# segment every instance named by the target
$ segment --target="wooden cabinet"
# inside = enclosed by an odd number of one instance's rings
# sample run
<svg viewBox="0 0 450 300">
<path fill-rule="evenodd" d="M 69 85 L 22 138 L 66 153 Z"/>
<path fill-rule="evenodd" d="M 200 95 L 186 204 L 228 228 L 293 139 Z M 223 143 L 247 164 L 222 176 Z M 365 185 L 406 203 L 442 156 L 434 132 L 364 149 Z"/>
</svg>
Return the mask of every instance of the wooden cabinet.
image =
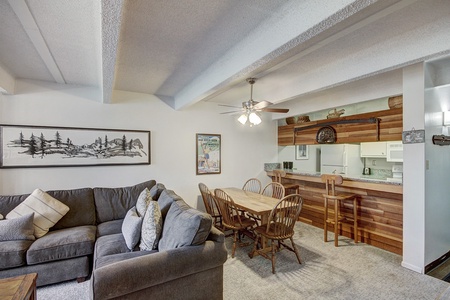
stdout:
<svg viewBox="0 0 450 300">
<path fill-rule="evenodd" d="M 364 142 L 360 144 L 360 156 L 363 157 L 382 158 L 386 158 L 387 154 L 387 143 L 385 142 Z"/>
</svg>

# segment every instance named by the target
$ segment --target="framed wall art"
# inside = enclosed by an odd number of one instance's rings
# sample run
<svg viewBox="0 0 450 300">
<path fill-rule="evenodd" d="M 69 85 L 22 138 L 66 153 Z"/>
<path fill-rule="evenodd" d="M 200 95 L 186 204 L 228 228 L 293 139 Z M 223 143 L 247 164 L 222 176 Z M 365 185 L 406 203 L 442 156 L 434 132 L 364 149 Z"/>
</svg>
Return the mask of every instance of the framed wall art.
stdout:
<svg viewBox="0 0 450 300">
<path fill-rule="evenodd" d="M 296 160 L 303 160 L 308 159 L 308 145 L 298 145 L 294 146 L 296 147 L 295 156 L 296 154 Z"/>
<path fill-rule="evenodd" d="M 215 174 L 221 174 L 221 134 L 196 134 L 196 175 Z"/>
<path fill-rule="evenodd" d="M 150 131 L 83 128 L 35 126 L 12 125 L 0 125 L 0 131 L 1 155 L 0 168 L 41 167 L 97 166 L 147 164 L 151 164 L 150 145 Z"/>
</svg>

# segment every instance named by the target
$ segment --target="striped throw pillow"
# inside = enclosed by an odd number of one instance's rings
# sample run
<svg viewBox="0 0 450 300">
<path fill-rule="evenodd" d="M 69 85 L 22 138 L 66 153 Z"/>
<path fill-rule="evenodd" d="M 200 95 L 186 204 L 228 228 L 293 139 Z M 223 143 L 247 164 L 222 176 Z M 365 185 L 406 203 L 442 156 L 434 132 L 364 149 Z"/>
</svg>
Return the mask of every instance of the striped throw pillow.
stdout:
<svg viewBox="0 0 450 300">
<path fill-rule="evenodd" d="M 54 225 L 69 211 L 69 207 L 40 189 L 35 189 L 32 194 L 10 212 L 7 214 L 6 219 L 11 219 L 20 217 L 30 213 L 34 213 L 34 217 L 33 221 L 34 227 L 34 234 L 37 239 L 45 235 L 49 230 Z"/>
</svg>

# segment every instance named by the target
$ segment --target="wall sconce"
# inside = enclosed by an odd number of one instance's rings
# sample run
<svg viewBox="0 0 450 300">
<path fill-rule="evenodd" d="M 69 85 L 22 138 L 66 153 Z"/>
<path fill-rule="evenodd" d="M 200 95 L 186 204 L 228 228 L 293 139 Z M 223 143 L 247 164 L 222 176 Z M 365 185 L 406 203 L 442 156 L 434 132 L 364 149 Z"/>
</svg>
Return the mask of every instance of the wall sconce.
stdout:
<svg viewBox="0 0 450 300">
<path fill-rule="evenodd" d="M 433 144 L 441 146 L 448 145 L 450 145 L 450 136 L 442 135 L 433 135 L 432 140 Z"/>
</svg>

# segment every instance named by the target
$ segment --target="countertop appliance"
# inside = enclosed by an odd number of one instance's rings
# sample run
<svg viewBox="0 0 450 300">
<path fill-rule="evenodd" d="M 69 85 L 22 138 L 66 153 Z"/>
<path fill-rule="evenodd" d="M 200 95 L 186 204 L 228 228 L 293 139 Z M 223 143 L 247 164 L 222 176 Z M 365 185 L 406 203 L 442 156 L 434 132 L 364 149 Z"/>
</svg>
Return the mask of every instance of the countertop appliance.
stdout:
<svg viewBox="0 0 450 300">
<path fill-rule="evenodd" d="M 370 175 L 371 173 L 371 169 L 368 167 L 364 167 L 363 170 L 363 175 Z"/>
<path fill-rule="evenodd" d="M 363 162 L 360 156 L 360 146 L 352 144 L 335 144 L 331 145 L 321 145 L 321 174 L 336 174 L 344 176 L 360 176 L 360 173 L 363 168 Z"/>
<path fill-rule="evenodd" d="M 392 167 L 392 171 L 393 177 L 391 178 L 387 178 L 387 181 L 395 182 L 399 182 L 401 183 L 403 179 L 403 165 L 401 164 L 394 164 Z"/>
</svg>

